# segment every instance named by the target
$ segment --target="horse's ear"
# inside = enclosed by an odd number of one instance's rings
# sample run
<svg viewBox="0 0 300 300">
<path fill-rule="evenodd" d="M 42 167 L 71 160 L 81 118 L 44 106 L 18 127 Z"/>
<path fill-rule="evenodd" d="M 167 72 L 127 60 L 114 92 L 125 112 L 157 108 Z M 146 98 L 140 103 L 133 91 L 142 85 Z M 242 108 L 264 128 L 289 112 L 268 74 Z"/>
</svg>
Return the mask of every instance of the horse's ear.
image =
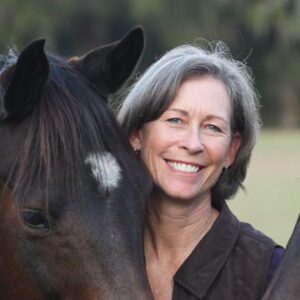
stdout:
<svg viewBox="0 0 300 300">
<path fill-rule="evenodd" d="M 13 74 L 4 97 L 4 106 L 6 117 L 18 121 L 22 120 L 27 115 L 31 113 L 41 96 L 43 88 L 49 76 L 49 65 L 44 50 L 45 39 L 41 39 L 33 42 L 26 47 L 20 54 L 14 69 Z"/>
<path fill-rule="evenodd" d="M 99 48 L 95 49 L 83 56 L 78 58 L 74 57 L 70 59 L 70 63 L 92 83 L 98 90 L 100 92 L 107 95 L 114 93 L 124 84 L 134 70 L 143 52 L 145 42 L 144 39 L 144 30 L 140 27 L 135 27 L 122 39 L 111 44 L 106 45 Z"/>
</svg>

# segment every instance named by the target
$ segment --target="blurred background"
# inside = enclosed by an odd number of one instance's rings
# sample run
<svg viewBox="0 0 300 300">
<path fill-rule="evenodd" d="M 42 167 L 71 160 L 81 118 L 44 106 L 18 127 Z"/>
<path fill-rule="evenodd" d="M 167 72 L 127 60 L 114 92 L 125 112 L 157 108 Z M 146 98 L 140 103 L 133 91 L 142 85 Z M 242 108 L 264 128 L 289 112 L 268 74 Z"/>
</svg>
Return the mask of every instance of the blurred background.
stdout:
<svg viewBox="0 0 300 300">
<path fill-rule="evenodd" d="M 261 110 L 264 128 L 252 160 L 248 177 L 245 183 L 246 191 L 238 194 L 236 198 L 230 201 L 230 205 L 241 219 L 250 222 L 285 246 L 300 211 L 300 45 L 300 0 L 220 0 L 216 1 L 194 0 L 55 0 L 48 1 L 32 0 L 0 0 L 0 52 L 6 55 L 9 47 L 16 45 L 19 50 L 34 38 L 41 37 L 47 38 L 47 48 L 66 56 L 80 55 L 94 47 L 119 39 L 132 27 L 139 23 L 145 28 L 147 45 L 142 62 L 138 70 L 138 74 L 168 50 L 183 43 L 198 43 L 204 40 L 212 41 L 221 40 L 228 45 L 235 59 L 245 61 L 252 68 L 256 83 L 256 87 L 261 96 L 262 106 Z"/>
</svg>

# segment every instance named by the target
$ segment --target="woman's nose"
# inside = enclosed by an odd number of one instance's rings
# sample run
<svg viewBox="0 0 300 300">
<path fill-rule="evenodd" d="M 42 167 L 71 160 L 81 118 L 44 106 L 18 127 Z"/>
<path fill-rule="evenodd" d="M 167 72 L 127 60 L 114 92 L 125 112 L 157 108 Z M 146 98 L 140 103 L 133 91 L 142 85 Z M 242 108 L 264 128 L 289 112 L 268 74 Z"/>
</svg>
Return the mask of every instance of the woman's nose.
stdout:
<svg viewBox="0 0 300 300">
<path fill-rule="evenodd" d="M 191 153 L 195 153 L 202 152 L 204 148 L 203 143 L 203 137 L 202 137 L 200 129 L 192 128 L 191 128 L 187 130 L 183 138 L 180 143 L 180 147 L 185 149 L 186 150 Z"/>
</svg>

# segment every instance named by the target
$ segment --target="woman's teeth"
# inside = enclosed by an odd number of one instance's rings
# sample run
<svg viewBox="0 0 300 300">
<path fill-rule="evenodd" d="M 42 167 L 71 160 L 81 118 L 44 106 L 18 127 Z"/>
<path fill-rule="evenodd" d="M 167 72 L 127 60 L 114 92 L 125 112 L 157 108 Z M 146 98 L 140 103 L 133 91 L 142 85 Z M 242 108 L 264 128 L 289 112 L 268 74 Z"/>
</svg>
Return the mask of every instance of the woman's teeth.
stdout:
<svg viewBox="0 0 300 300">
<path fill-rule="evenodd" d="M 198 172 L 200 168 L 197 166 L 189 164 L 174 162 L 168 161 L 168 163 L 174 170 L 186 173 L 196 173 Z"/>
</svg>

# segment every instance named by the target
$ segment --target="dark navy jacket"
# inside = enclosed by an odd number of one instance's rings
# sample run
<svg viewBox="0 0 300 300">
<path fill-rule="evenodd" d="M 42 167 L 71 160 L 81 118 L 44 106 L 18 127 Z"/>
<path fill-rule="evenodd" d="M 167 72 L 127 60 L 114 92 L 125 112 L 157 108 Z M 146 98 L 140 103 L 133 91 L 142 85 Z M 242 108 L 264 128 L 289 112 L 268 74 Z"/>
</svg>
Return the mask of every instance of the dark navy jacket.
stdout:
<svg viewBox="0 0 300 300">
<path fill-rule="evenodd" d="M 207 234 L 196 247 L 192 253 L 178 270 L 174 277 L 174 281 L 173 300 L 257 300 L 261 298 L 267 286 L 268 276 L 272 255 L 276 245 L 272 240 L 246 223 L 240 222 L 232 213 L 225 202 L 221 209 L 220 214 L 213 226 Z"/>
</svg>

